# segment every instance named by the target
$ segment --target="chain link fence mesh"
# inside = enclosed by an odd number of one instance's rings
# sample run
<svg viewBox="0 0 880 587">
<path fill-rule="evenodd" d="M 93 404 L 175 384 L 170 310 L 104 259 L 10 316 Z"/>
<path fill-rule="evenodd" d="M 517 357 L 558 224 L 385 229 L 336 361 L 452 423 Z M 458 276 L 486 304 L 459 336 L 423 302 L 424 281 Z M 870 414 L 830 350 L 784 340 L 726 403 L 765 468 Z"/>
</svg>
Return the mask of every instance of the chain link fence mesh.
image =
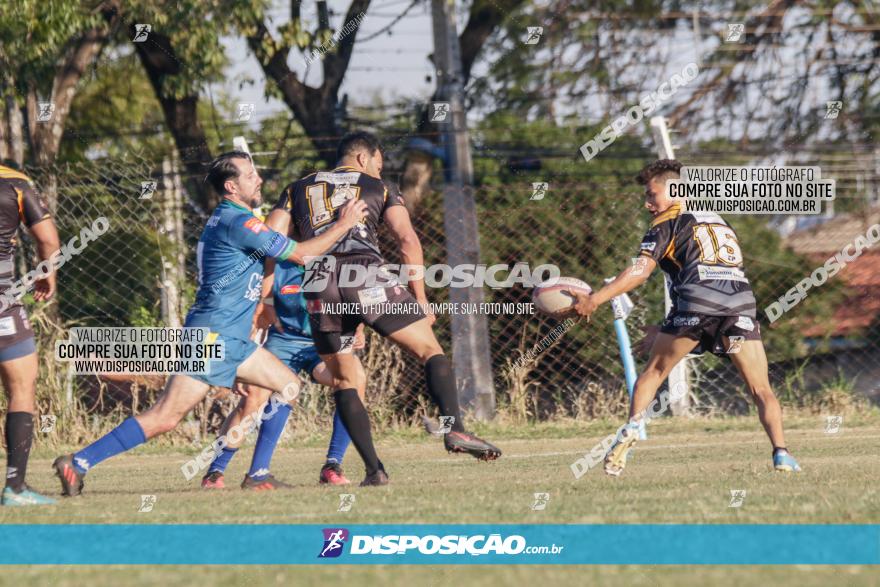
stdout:
<svg viewBox="0 0 880 587">
<path fill-rule="evenodd" d="M 48 309 L 30 308 L 54 326 L 40 339 L 44 362 L 50 362 L 54 341 L 71 326 L 180 325 L 196 290 L 195 246 L 208 215 L 186 196 L 171 159 L 158 166 L 133 154 L 123 159 L 106 159 L 27 170 L 40 189 L 50 186 L 57 195 L 55 218 L 64 244 L 99 217 L 108 219 L 111 228 L 60 269 L 57 302 Z M 595 288 L 627 266 L 648 226 L 637 188 L 589 183 L 552 184 L 542 199 L 534 199 L 530 183 L 479 186 L 475 192 L 482 264 L 528 264 L 531 270 L 544 263 L 558 266 L 562 275 L 582 278 Z M 487 314 L 493 379 L 500 413 L 517 421 L 559 417 L 592 418 L 621 414 L 626 402 L 624 375 L 610 309 L 602 308 L 589 321 L 560 321 L 538 314 L 512 312 Z M 871 282 L 853 285 L 846 275 L 822 287 L 822 305 L 805 304 L 807 318 L 797 312 L 772 328 L 761 318 L 770 361 L 771 382 L 783 401 L 807 405 L 804 396 L 834 386 L 841 391 L 871 392 L 877 387 L 874 319 L 859 328 L 835 331 L 836 318 L 856 295 L 871 297 Z M 427 408 L 423 372 L 419 363 L 373 333 L 362 356 L 368 375 L 368 404 L 384 422 L 413 423 Z M 762 309 L 822 263 L 822 251 L 798 255 L 762 220 L 731 217 L 746 254 L 746 267 Z M 115 382 L 113 378 L 71 377 L 55 369 L 41 370 L 41 381 L 53 378 L 63 389 L 64 403 L 85 402 L 92 417 L 113 408 L 136 410 L 145 406 L 140 389 L 159 390 L 162 378 Z M 692 406 L 696 413 L 740 413 L 750 409 L 751 400 L 729 361 L 710 355 L 689 360 Z M 439 186 L 413 210 L 413 223 L 424 247 L 426 265 L 446 263 L 442 192 Z M 626 323 L 634 344 L 641 338 L 643 327 L 661 322 L 663 315 L 663 279 L 656 274 L 646 285 L 630 294 L 635 306 Z M 229 401 L 217 403 L 212 396 L 191 421 L 196 437 L 218 427 Z M 486 303 L 513 304 L 530 302 L 531 289 L 516 285 L 483 291 Z M 445 349 L 451 350 L 450 315 L 438 315 L 434 330 Z M 380 235 L 390 263 L 399 263 L 391 236 Z M 23 236 L 20 270 L 33 260 L 33 251 Z M 430 302 L 448 302 L 448 289 L 428 289 Z M 854 226 L 842 225 L 843 241 L 855 239 Z M 869 217 L 850 213 L 864 233 Z M 862 264 L 878 263 L 877 256 L 865 255 Z M 317 402 L 325 409 L 327 396 Z M 102 427 L 93 420 L 90 429 Z"/>
</svg>

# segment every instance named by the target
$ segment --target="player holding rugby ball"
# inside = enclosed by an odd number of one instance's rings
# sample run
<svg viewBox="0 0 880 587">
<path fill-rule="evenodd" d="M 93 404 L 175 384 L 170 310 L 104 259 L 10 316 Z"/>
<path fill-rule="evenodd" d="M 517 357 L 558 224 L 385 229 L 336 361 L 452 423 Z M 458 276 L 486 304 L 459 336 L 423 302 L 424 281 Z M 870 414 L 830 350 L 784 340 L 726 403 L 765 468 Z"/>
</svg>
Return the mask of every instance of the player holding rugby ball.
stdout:
<svg viewBox="0 0 880 587">
<path fill-rule="evenodd" d="M 605 457 L 605 473 L 618 477 L 625 467 L 627 455 L 637 441 L 639 424 L 661 385 L 676 364 L 698 345 L 716 354 L 728 356 L 738 369 L 757 405 L 761 422 L 772 444 L 774 468 L 779 471 L 801 471 L 798 463 L 785 447 L 781 407 L 770 386 L 767 360 L 756 317 L 756 300 L 743 270 L 743 257 L 735 231 L 716 213 L 686 211 L 668 195 L 667 182 L 680 177 L 681 162 L 666 159 L 657 161 L 645 167 L 636 180 L 645 187 L 645 206 L 653 217 L 652 225 L 641 242 L 638 261 L 601 289 L 591 294 L 570 290 L 577 302 L 563 313 L 588 317 L 602 304 L 643 284 L 658 265 L 671 279 L 672 310 L 662 324 L 652 347 L 648 363 L 636 382 L 630 412 L 630 419 Z"/>
</svg>

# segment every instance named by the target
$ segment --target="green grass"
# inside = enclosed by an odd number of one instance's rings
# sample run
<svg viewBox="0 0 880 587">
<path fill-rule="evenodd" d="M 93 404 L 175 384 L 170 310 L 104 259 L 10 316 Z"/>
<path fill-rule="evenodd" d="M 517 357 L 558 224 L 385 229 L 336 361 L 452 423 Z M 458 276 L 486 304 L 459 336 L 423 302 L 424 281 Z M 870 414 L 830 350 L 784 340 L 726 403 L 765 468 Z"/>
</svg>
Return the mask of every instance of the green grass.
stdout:
<svg viewBox="0 0 880 587">
<path fill-rule="evenodd" d="M 805 469 L 799 476 L 772 472 L 769 446 L 756 418 L 702 419 L 662 419 L 651 425 L 650 439 L 638 446 L 622 478 L 610 479 L 596 470 L 575 481 L 568 465 L 615 428 L 612 423 L 542 425 L 512 429 L 497 425 L 481 429 L 506 452 L 496 463 L 478 463 L 467 457 L 446 455 L 438 439 L 406 430 L 379 437 L 379 452 L 393 480 L 389 487 L 345 490 L 320 487 L 316 482 L 325 447 L 310 441 L 302 448 L 285 442 L 274 458 L 273 473 L 296 486 L 295 490 L 253 494 L 234 489 L 210 493 L 199 490 L 196 481 L 186 482 L 179 469 L 188 454 L 148 448 L 106 462 L 88 474 L 84 496 L 40 509 L 0 509 L 0 523 L 574 523 L 880 523 L 880 417 L 846 418 L 840 434 L 825 434 L 822 417 L 789 418 L 787 443 Z M 211 583 L 225 585 L 290 583 L 310 586 L 334 577 L 363 584 L 492 585 L 519 584 L 538 577 L 588 584 L 665 585 L 829 584 L 844 575 L 846 585 L 878 584 L 877 568 L 640 567 L 378 568 L 342 567 L 335 569 L 265 567 L 246 569 L 195 567 L 134 568 L 131 575 L 119 568 L 9 568 L 0 571 L 0 584 L 11 576 L 16 584 L 187 584 L 210 577 Z M 41 451 L 30 465 L 29 482 L 37 489 L 57 491 L 50 469 L 51 455 Z M 248 447 L 238 453 L 226 477 L 234 488 L 243 476 L 251 452 Z M 360 480 L 363 469 L 353 449 L 346 460 L 349 478 Z M 351 512 L 338 512 L 339 493 L 354 492 L 357 500 Z M 152 513 L 137 513 L 141 494 L 155 494 L 158 500 Z M 534 492 L 550 492 L 551 498 L 545 511 L 531 511 Z M 741 508 L 729 508 L 730 489 L 744 489 L 748 493 Z"/>
<path fill-rule="evenodd" d="M 59 568 L 7 567 L 0 569 L 0 584 L 19 587 L 51 585 L 55 587 L 81 587 L 85 585 L 190 587 L 195 584 L 229 587 L 276 585 L 286 587 L 324 587 L 328 586 L 363 587 L 397 585 L 413 587 L 465 587 L 526 586 L 538 579 L 543 585 L 621 587 L 695 586 L 732 587 L 794 585 L 801 587 L 824 587 L 838 585 L 849 587 L 876 587 L 880 574 L 876 567 L 855 566 L 843 567 L 812 566 L 776 567 L 741 567 L 727 566 L 705 567 L 623 566 L 467 566 L 385 566 L 367 567 L 350 565 L 327 568 L 306 566 L 224 567 L 192 566 L 145 567 L 68 567 Z"/>
</svg>

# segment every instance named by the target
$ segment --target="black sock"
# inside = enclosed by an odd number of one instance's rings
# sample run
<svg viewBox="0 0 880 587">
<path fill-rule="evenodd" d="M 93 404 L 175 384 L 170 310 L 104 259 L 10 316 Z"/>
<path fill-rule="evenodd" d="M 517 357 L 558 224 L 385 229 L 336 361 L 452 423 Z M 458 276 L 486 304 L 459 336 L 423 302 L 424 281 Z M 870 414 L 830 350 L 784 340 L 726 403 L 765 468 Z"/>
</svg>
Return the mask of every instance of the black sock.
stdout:
<svg viewBox="0 0 880 587">
<path fill-rule="evenodd" d="M 380 466 L 371 435 L 371 430 L 369 417 L 355 389 L 342 389 L 334 392 L 337 411 L 365 465 L 366 474 L 370 475 L 379 470 Z"/>
<path fill-rule="evenodd" d="M 7 451 L 6 485 L 17 492 L 21 491 L 24 485 L 27 464 L 32 441 L 34 427 L 32 414 L 25 412 L 9 412 L 6 417 L 5 435 Z"/>
<path fill-rule="evenodd" d="M 455 383 L 450 362 L 444 354 L 432 356 L 425 364 L 425 373 L 428 392 L 434 402 L 439 408 L 441 415 L 453 417 L 452 430 L 460 432 L 465 432 L 460 412 L 457 389 Z"/>
</svg>

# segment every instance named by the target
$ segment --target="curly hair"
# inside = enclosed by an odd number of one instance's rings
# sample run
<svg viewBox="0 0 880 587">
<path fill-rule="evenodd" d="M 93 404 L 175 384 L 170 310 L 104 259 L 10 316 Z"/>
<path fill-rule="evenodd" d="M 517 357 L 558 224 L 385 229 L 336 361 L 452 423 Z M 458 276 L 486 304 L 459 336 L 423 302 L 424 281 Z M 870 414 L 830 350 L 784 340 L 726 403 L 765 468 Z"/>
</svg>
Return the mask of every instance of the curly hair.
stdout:
<svg viewBox="0 0 880 587">
<path fill-rule="evenodd" d="M 658 176 L 680 176 L 680 172 L 682 165 L 679 161 L 671 159 L 660 159 L 644 167 L 636 177 L 637 184 L 646 185 Z"/>
</svg>

